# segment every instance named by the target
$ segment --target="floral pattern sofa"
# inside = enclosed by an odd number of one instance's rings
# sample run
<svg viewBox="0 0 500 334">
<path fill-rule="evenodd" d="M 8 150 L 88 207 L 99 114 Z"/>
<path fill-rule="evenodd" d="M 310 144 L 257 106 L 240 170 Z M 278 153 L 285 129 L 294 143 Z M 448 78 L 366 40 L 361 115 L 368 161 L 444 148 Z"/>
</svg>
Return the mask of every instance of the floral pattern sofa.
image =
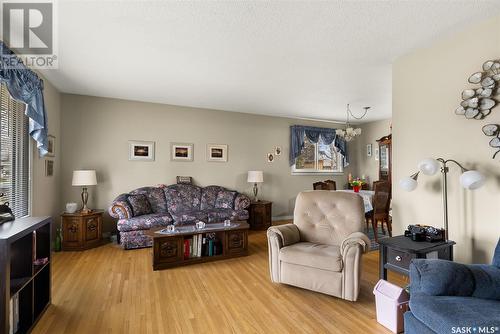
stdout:
<svg viewBox="0 0 500 334">
<path fill-rule="evenodd" d="M 113 202 L 108 211 L 111 217 L 118 219 L 117 226 L 120 236 L 120 243 L 124 249 L 148 247 L 152 246 L 152 239 L 143 233 L 148 229 L 156 227 L 164 227 L 170 224 L 179 225 L 193 223 L 201 220 L 207 223 L 219 222 L 226 219 L 237 220 L 247 220 L 250 200 L 246 195 L 217 186 L 200 187 L 188 184 L 162 185 L 154 187 L 144 187 L 136 189 L 126 194 L 119 195 Z"/>
</svg>

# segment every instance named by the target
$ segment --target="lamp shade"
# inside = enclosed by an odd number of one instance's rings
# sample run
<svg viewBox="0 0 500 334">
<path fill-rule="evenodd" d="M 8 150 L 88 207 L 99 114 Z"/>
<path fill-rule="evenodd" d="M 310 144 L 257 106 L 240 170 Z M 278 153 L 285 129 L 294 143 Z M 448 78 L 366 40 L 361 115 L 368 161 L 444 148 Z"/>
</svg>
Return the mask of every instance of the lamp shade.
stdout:
<svg viewBox="0 0 500 334">
<path fill-rule="evenodd" d="M 410 176 L 409 176 L 400 180 L 399 184 L 401 188 L 405 190 L 406 191 L 410 192 L 416 189 L 418 184 L 416 180 Z"/>
<path fill-rule="evenodd" d="M 77 171 L 73 171 L 72 184 L 74 186 L 86 186 L 97 185 L 96 173 L 95 170 L 75 170 Z"/>
<path fill-rule="evenodd" d="M 262 183 L 263 181 L 263 172 L 261 171 L 248 171 L 247 182 L 252 183 Z"/>
<path fill-rule="evenodd" d="M 439 163 L 436 159 L 428 158 L 423 160 L 418 164 L 419 171 L 420 170 L 423 174 L 428 175 L 432 175 L 436 174 L 439 170 Z"/>
<path fill-rule="evenodd" d="M 480 188 L 484 183 L 485 182 L 485 178 L 482 174 L 477 171 L 473 170 L 471 170 L 463 173 L 460 177 L 460 182 L 464 188 L 472 190 Z"/>
</svg>

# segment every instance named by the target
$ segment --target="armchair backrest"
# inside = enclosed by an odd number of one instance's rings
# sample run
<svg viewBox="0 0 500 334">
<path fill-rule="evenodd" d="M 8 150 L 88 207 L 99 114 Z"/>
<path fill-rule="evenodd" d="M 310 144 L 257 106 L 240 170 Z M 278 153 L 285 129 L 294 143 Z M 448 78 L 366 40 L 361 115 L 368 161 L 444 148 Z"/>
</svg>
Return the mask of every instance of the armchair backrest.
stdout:
<svg viewBox="0 0 500 334">
<path fill-rule="evenodd" d="M 294 223 L 299 229 L 301 241 L 332 245 L 340 245 L 343 240 L 352 233 L 357 232 L 362 232 L 364 225 L 364 207 L 362 197 L 354 193 L 330 191 L 306 191 L 298 194 L 295 205 L 294 216 Z"/>
</svg>

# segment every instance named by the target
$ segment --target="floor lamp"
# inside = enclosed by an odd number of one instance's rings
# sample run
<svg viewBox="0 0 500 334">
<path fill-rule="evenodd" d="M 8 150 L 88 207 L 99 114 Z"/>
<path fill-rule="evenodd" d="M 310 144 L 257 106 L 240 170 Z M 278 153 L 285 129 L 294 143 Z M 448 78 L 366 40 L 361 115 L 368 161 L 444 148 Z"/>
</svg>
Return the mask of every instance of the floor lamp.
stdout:
<svg viewBox="0 0 500 334">
<path fill-rule="evenodd" d="M 460 180 L 461 185 L 466 189 L 472 190 L 480 188 L 485 183 L 485 177 L 480 172 L 473 170 L 469 170 L 464 167 L 458 162 L 456 160 L 439 158 L 437 159 L 429 158 L 421 161 L 418 165 L 419 171 L 411 175 L 400 180 L 399 184 L 401 188 L 409 192 L 415 190 L 418 184 L 417 181 L 420 172 L 426 175 L 435 175 L 440 170 L 442 174 L 442 184 L 443 206 L 443 217 L 445 233 L 445 239 L 448 240 L 448 199 L 447 176 L 449 169 L 448 164 L 452 163 L 461 168 L 462 174 Z"/>
</svg>

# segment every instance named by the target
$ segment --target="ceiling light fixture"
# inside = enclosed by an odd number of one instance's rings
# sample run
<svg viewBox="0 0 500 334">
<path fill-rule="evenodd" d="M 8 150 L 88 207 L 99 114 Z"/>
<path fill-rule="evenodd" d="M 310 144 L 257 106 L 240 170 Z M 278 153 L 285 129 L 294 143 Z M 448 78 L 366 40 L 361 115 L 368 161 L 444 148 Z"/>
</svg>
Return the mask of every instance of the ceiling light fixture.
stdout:
<svg viewBox="0 0 500 334">
<path fill-rule="evenodd" d="M 340 137 L 345 139 L 348 142 L 352 140 L 357 136 L 361 135 L 362 130 L 360 129 L 362 128 L 355 128 L 350 125 L 349 121 L 349 117 L 351 116 L 355 119 L 359 120 L 363 118 L 367 113 L 370 108 L 371 107 L 364 107 L 364 114 L 358 117 L 354 115 L 350 109 L 349 104 L 347 104 L 346 113 L 346 125 L 345 129 L 337 129 L 336 131 L 336 135 Z"/>
</svg>

